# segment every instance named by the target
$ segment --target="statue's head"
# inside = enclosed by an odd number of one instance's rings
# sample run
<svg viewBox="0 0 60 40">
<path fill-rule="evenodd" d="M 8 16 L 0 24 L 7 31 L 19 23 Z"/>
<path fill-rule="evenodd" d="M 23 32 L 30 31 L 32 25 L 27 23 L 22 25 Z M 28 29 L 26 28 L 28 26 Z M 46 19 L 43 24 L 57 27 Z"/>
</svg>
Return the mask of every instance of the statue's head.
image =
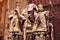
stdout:
<svg viewBox="0 0 60 40">
<path fill-rule="evenodd" d="M 38 11 L 38 10 L 37 6 L 33 3 L 32 3 L 28 5 L 27 10 L 28 11 L 34 11 L 32 10 Z"/>
<path fill-rule="evenodd" d="M 44 9 L 42 4 L 39 4 L 38 7 L 39 10 L 43 11 Z"/>
</svg>

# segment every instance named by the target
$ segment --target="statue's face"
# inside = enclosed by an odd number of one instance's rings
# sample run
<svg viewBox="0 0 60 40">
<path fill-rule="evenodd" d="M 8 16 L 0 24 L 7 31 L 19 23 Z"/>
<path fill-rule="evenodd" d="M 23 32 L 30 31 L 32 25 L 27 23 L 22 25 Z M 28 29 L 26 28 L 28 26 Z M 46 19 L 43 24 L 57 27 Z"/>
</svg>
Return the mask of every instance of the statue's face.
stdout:
<svg viewBox="0 0 60 40">
<path fill-rule="evenodd" d="M 38 5 L 39 10 L 43 10 L 43 5 L 41 4 Z"/>
<path fill-rule="evenodd" d="M 32 12 L 33 11 L 28 11 L 28 14 L 31 14 Z"/>
</svg>

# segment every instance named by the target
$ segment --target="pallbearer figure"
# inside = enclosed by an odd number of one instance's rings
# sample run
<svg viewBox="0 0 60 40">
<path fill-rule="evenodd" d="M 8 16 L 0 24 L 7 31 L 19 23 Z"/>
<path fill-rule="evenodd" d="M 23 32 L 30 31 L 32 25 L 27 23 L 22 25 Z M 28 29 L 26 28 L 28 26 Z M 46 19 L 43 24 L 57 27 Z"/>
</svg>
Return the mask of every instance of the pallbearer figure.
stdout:
<svg viewBox="0 0 60 40">
<path fill-rule="evenodd" d="M 39 4 L 38 7 L 39 11 L 38 12 L 37 18 L 38 24 L 38 28 L 39 30 L 43 30 L 46 31 L 47 23 L 46 17 L 48 19 L 47 15 L 48 17 L 49 15 L 49 11 L 45 11 L 42 4 Z"/>
</svg>

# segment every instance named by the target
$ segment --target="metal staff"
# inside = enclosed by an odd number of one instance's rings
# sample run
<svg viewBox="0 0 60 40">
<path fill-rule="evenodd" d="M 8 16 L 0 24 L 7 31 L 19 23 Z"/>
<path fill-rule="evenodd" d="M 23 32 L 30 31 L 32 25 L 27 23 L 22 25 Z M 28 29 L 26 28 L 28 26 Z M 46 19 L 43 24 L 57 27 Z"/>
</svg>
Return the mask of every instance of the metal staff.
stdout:
<svg viewBox="0 0 60 40">
<path fill-rule="evenodd" d="M 49 2 L 49 10 L 50 12 L 48 18 L 48 24 L 49 26 L 49 21 L 51 17 L 52 19 L 53 13 L 53 4 L 52 0 L 48 0 Z M 53 30 L 52 32 L 53 27 L 51 27 L 51 40 L 55 40 L 54 39 Z"/>
</svg>

